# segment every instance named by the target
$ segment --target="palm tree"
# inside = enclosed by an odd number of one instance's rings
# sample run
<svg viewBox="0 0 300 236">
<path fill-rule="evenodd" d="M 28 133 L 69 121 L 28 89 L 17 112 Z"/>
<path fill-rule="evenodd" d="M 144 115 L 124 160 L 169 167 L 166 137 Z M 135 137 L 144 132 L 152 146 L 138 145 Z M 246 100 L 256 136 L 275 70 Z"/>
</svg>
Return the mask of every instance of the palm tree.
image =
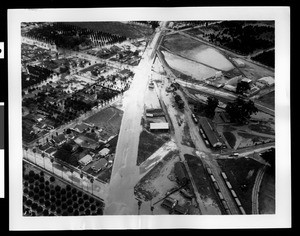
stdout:
<svg viewBox="0 0 300 236">
<path fill-rule="evenodd" d="M 83 177 L 83 173 L 81 171 L 80 175 L 81 181 L 81 186 L 83 190 L 83 182 L 82 181 Z"/>
<path fill-rule="evenodd" d="M 45 159 L 45 154 L 43 152 L 41 155 L 43 159 L 44 168 L 45 170 L 45 160 L 44 157 Z"/>
<path fill-rule="evenodd" d="M 92 188 L 92 196 L 93 194 L 93 186 L 94 178 L 92 177 L 91 176 L 90 180 Z"/>
<path fill-rule="evenodd" d="M 37 164 L 36 159 L 36 148 L 33 148 L 33 151 L 35 159 L 35 164 Z"/>
<path fill-rule="evenodd" d="M 25 147 L 26 155 L 27 160 L 28 159 L 28 155 L 27 150 L 28 152 L 28 147 Z"/>
<path fill-rule="evenodd" d="M 72 185 L 73 183 L 73 174 L 74 170 L 72 169 L 70 169 L 70 171 L 72 175 L 71 179 L 72 181 Z"/>
<path fill-rule="evenodd" d="M 52 172 L 54 173 L 53 165 L 54 159 L 55 158 L 51 158 L 50 160 L 52 164 Z"/>
</svg>

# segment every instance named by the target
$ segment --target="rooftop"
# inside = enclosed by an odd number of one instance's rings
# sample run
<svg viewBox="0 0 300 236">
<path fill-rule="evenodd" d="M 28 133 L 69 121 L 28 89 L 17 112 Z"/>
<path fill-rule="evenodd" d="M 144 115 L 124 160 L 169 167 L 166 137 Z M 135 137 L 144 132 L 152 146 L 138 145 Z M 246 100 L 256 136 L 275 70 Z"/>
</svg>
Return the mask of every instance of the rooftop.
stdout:
<svg viewBox="0 0 300 236">
<path fill-rule="evenodd" d="M 169 129 L 169 124 L 167 123 L 150 123 L 150 128 L 151 130 L 156 129 Z"/>
<path fill-rule="evenodd" d="M 83 165 L 86 165 L 92 161 L 92 156 L 88 154 L 86 155 L 82 158 L 79 160 L 79 163 Z"/>
<path fill-rule="evenodd" d="M 200 121 L 200 125 L 202 128 L 204 132 L 208 139 L 208 140 L 213 147 L 215 147 L 222 144 L 214 131 L 212 125 L 210 123 L 207 119 L 208 118 L 201 118 Z"/>
</svg>

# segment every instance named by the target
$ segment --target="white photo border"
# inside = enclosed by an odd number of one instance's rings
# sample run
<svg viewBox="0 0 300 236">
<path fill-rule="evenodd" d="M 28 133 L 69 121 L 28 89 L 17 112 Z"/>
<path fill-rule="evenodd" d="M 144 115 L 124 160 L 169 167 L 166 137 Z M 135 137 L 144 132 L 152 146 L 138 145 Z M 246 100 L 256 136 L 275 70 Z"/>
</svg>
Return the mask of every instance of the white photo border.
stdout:
<svg viewBox="0 0 300 236">
<path fill-rule="evenodd" d="M 8 9 L 8 80 L 9 92 L 8 96 L 9 106 L 9 230 L 70 230 L 93 229 L 149 229 L 182 228 L 199 229 L 218 228 L 291 228 L 291 171 L 290 130 L 290 8 L 288 7 L 176 7 L 174 8 L 93 8 L 71 9 Z M 189 215 L 183 216 L 166 215 L 162 216 L 90 216 L 75 217 L 71 216 L 53 217 L 23 217 L 22 212 L 22 144 L 21 83 L 21 22 L 82 21 L 123 21 L 127 20 L 156 20 L 160 21 L 189 20 L 275 20 L 275 109 L 276 157 L 276 215 L 229 215 L 213 216 L 205 215 L 193 216 Z"/>
</svg>

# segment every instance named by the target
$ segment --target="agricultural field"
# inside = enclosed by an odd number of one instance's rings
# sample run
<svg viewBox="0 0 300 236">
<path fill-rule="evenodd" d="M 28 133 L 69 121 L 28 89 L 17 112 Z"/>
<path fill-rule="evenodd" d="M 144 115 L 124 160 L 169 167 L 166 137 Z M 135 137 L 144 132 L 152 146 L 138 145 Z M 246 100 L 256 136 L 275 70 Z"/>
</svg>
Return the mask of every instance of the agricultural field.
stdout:
<svg viewBox="0 0 300 236">
<path fill-rule="evenodd" d="M 239 158 L 237 159 L 217 159 L 217 161 L 222 170 L 227 176 L 229 181 L 237 195 L 244 209 L 247 214 L 252 214 L 252 190 L 258 170 L 264 165 L 250 158 Z"/>
<path fill-rule="evenodd" d="M 233 77 L 242 74 L 234 65 L 228 55 L 216 49 L 205 44 L 195 40 L 188 37 L 177 34 L 173 34 L 168 36 L 167 36 L 163 43 L 163 45 L 160 49 L 163 55 L 165 60 L 171 69 L 174 70 L 176 75 L 178 74 L 182 79 L 190 80 L 191 78 L 197 81 L 201 81 L 215 76 L 217 71 L 222 71 L 225 76 Z"/>
<path fill-rule="evenodd" d="M 200 42 L 190 38 L 177 34 L 172 34 L 174 35 L 167 36 L 164 42 L 164 46 L 169 50 L 175 54 L 179 55 L 194 61 L 213 68 L 216 70 L 227 71 L 234 69 L 234 67 L 230 61 L 218 50 Z"/>
<path fill-rule="evenodd" d="M 216 71 L 216 70 L 206 66 L 193 61 L 191 61 L 166 51 L 162 51 L 163 54 L 166 61 L 171 68 L 176 70 L 183 74 L 190 76 L 195 79 L 198 80 L 204 80 L 211 77 L 215 75 Z"/>
<path fill-rule="evenodd" d="M 142 25 L 138 25 L 134 24 L 119 22 L 69 22 L 68 24 L 77 26 L 81 28 L 88 29 L 95 31 L 100 31 L 108 33 L 115 35 L 125 36 L 127 38 L 133 39 L 150 36 L 154 31 L 153 30 L 153 29 Z"/>
<path fill-rule="evenodd" d="M 24 177 L 23 182 L 23 212 L 24 216 L 71 216 L 94 215 L 103 215 L 103 211 L 104 203 L 99 200 L 75 187 L 73 187 L 50 175 L 46 172 L 41 171 L 29 164 L 24 163 L 23 174 Z"/>
<path fill-rule="evenodd" d="M 98 127 L 99 129 L 102 140 L 106 140 L 118 134 L 121 124 L 123 113 L 124 112 L 114 107 L 109 107 L 93 115 L 87 119 L 83 121 L 83 122 L 91 124 Z"/>
</svg>

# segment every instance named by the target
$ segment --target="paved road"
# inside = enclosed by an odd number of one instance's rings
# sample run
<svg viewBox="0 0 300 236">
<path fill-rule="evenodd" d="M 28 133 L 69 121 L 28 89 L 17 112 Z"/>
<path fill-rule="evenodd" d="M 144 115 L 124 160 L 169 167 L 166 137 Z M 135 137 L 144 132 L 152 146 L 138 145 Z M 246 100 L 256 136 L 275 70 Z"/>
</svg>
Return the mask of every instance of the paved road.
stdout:
<svg viewBox="0 0 300 236">
<path fill-rule="evenodd" d="M 129 89 L 125 94 L 124 102 L 125 104 L 125 109 L 122 120 L 117 146 L 116 151 L 115 159 L 112 172 L 108 197 L 104 214 L 109 215 L 136 215 L 138 212 L 138 206 L 134 194 L 134 187 L 138 181 L 139 173 L 139 169 L 136 164 L 137 153 L 138 151 L 139 136 L 142 129 L 140 123 L 144 105 L 144 95 L 147 88 L 148 80 L 150 79 L 151 69 L 153 62 L 153 50 L 156 50 L 157 44 L 159 41 L 162 30 L 164 30 L 165 22 L 162 28 L 157 31 L 152 41 L 148 46 L 139 65 L 135 70 L 135 75 Z"/>
</svg>

